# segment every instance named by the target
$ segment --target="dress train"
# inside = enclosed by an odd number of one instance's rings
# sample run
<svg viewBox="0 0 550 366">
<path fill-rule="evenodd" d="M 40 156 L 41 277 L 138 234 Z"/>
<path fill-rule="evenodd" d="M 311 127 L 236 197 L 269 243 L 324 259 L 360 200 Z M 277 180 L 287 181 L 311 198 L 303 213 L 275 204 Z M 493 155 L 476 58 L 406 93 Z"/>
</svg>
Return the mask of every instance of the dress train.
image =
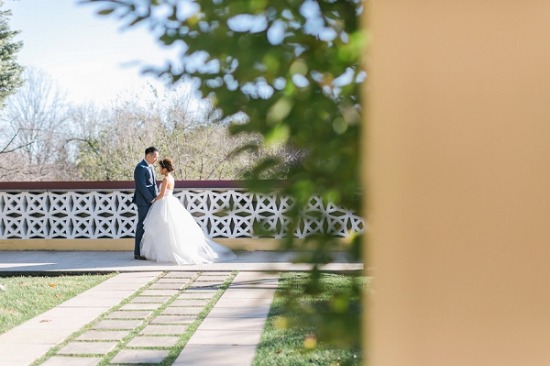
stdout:
<svg viewBox="0 0 550 366">
<path fill-rule="evenodd" d="M 173 190 L 167 190 L 165 196 L 154 203 L 151 207 L 144 221 L 144 228 L 145 232 L 142 241 L 141 254 L 147 258 L 159 262 L 170 262 L 180 264 L 196 264 L 218 262 L 234 259 L 236 255 L 229 249 L 213 241 L 206 235 L 190 213 L 186 210 L 180 201 L 173 195 Z"/>
</svg>

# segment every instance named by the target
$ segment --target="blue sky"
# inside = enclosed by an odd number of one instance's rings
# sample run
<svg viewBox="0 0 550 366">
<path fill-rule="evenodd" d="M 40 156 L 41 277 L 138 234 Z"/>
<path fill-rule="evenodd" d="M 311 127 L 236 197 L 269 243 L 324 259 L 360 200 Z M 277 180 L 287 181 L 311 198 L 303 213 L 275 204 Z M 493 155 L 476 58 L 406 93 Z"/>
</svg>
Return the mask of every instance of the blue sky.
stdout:
<svg viewBox="0 0 550 366">
<path fill-rule="evenodd" d="M 101 17 L 96 14 L 97 6 L 78 4 L 77 0 L 4 0 L 3 9 L 11 9 L 12 16 L 9 22 L 11 29 L 22 31 L 16 39 L 24 41 L 24 45 L 18 56 L 18 62 L 24 66 L 30 66 L 40 69 L 56 82 L 59 88 L 66 92 L 69 100 L 77 103 L 92 102 L 104 104 L 122 95 L 138 91 L 153 78 L 141 76 L 140 71 L 143 65 L 161 65 L 175 54 L 175 50 L 169 51 L 158 46 L 144 27 L 124 31 L 120 31 L 121 25 L 112 17 Z"/>
</svg>

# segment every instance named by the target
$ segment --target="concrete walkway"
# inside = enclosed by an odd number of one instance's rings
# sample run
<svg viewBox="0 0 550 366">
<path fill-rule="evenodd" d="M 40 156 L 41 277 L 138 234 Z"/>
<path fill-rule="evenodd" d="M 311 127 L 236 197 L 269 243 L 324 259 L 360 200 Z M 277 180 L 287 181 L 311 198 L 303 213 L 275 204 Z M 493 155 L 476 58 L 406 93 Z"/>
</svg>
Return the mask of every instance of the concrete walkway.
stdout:
<svg viewBox="0 0 550 366">
<path fill-rule="evenodd" d="M 291 263 L 297 254 L 277 252 L 253 252 L 239 253 L 238 258 L 232 262 L 192 266 L 180 266 L 135 260 L 128 252 L 0 252 L 0 274 L 45 273 L 118 272 L 116 276 L 5 333 L 0 336 L 0 366 L 28 366 L 39 360 L 35 365 L 54 366 L 94 366 L 104 362 L 110 365 L 157 364 L 167 359 L 177 366 L 189 365 L 198 366 L 251 365 L 261 336 L 281 271 L 300 271 L 310 267 Z M 363 265 L 337 260 L 324 269 L 337 271 L 360 270 Z M 201 323 L 198 317 L 206 314 L 206 318 Z"/>
<path fill-rule="evenodd" d="M 179 266 L 175 264 L 149 261 L 134 260 L 131 252 L 111 252 L 101 251 L 97 252 L 79 251 L 0 251 L 0 273 L 33 273 L 54 272 L 67 273 L 90 272 L 106 272 L 161 271 L 191 271 L 195 270 L 214 271 L 297 271 L 310 269 L 311 265 L 294 263 L 303 254 L 299 252 L 267 251 L 257 251 L 237 252 L 237 259 L 227 262 L 208 264 Z M 327 271 L 360 270 L 364 267 L 359 263 L 349 263 L 344 253 L 335 252 L 333 262 L 320 268 Z"/>
</svg>

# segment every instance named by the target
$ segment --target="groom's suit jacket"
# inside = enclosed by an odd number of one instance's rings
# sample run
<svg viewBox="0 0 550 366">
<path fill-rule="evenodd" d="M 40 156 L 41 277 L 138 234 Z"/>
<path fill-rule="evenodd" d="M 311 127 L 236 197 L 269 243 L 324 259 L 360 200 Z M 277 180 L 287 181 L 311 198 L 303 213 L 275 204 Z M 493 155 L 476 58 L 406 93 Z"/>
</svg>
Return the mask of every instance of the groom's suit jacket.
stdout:
<svg viewBox="0 0 550 366">
<path fill-rule="evenodd" d="M 153 167 L 149 167 L 149 166 L 146 160 L 142 160 L 135 168 L 134 172 L 135 192 L 133 197 L 132 202 L 139 206 L 147 206 L 151 205 L 152 200 L 157 196 L 158 192 L 158 188 L 155 181 Z"/>
</svg>

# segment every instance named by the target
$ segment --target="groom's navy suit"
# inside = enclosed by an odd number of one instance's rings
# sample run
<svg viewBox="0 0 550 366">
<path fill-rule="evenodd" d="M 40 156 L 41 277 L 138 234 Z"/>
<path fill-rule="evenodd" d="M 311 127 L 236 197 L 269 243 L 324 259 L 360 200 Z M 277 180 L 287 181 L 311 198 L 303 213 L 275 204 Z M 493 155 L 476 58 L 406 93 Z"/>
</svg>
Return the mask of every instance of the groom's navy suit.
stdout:
<svg viewBox="0 0 550 366">
<path fill-rule="evenodd" d="M 153 166 L 150 166 L 145 159 L 136 165 L 134 172 L 135 192 L 132 202 L 137 205 L 138 219 L 136 230 L 134 255 L 140 256 L 140 245 L 144 233 L 143 222 L 146 216 L 154 198 L 158 195 L 158 188 L 155 179 Z"/>
</svg>

